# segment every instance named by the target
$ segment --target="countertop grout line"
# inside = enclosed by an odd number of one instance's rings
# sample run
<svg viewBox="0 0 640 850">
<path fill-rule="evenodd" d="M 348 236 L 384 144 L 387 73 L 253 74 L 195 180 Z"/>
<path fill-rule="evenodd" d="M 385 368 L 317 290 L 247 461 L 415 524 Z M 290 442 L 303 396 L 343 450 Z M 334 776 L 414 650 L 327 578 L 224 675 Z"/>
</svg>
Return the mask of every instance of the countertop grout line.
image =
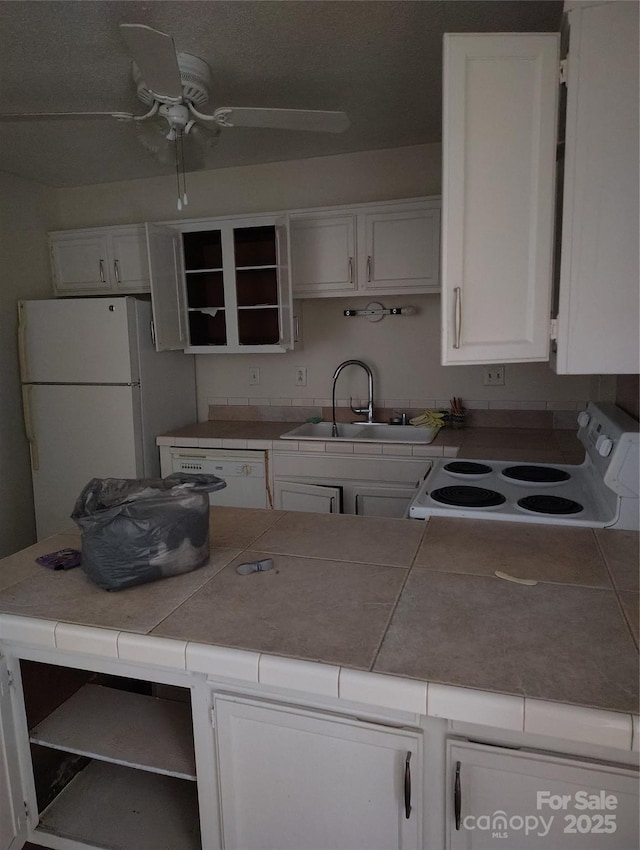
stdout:
<svg viewBox="0 0 640 850">
<path fill-rule="evenodd" d="M 222 566 L 208 579 L 195 589 L 186 597 L 173 609 L 159 620 L 151 629 L 147 630 L 146 634 L 151 635 L 155 629 L 159 627 L 166 619 L 173 615 L 197 593 L 201 591 L 223 571 L 231 563 L 245 551 L 244 549 L 235 550 L 230 547 L 227 550 L 226 546 L 222 551 L 233 551 L 238 552 L 229 561 Z"/>
<path fill-rule="evenodd" d="M 375 651 L 373 659 L 369 668 L 369 673 L 373 671 L 386 636 L 391 624 L 393 617 L 398 606 L 409 577 L 415 564 L 415 561 L 420 550 L 429 526 L 429 521 L 427 521 L 417 545 L 410 565 L 406 570 L 406 574 L 397 594 L 396 598 L 386 622 L 381 638 Z"/>
<path fill-rule="evenodd" d="M 617 586 L 604 551 L 601 545 L 600 540 L 592 528 L 593 535 L 599 552 L 604 563 L 611 582 L 614 594 L 624 622 L 635 646 L 637 652 L 640 652 L 640 644 L 634 632 L 628 616 L 625 610 L 620 597 L 620 591 Z"/>
<path fill-rule="evenodd" d="M 493 573 L 476 573 L 439 569 L 416 564 L 414 569 L 440 575 L 473 577 L 478 578 L 492 579 L 502 582 L 506 581 Z M 531 579 L 540 584 L 557 587 L 577 588 L 596 591 L 614 592 L 614 588 L 599 586 L 582 584 L 574 582 L 559 582 L 546 579 Z M 521 583 L 517 581 L 512 584 L 518 584 Z"/>
<path fill-rule="evenodd" d="M 372 673 L 377 660 L 394 615 L 405 587 L 407 581 L 411 572 L 411 567 L 405 568 L 406 573 L 399 589 L 384 626 L 382 635 L 374 652 L 374 655 L 371 663 L 367 670 Z"/>
</svg>

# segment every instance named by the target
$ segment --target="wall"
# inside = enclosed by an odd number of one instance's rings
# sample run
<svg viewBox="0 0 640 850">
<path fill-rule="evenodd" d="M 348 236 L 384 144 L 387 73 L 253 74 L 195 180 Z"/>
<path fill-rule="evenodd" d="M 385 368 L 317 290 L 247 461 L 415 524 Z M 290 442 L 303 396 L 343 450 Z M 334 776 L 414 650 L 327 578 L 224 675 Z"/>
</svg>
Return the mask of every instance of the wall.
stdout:
<svg viewBox="0 0 640 850">
<path fill-rule="evenodd" d="M 425 402 L 459 396 L 477 406 L 548 406 L 571 410 L 590 398 L 614 398 L 615 379 L 600 381 L 585 377 L 557 377 L 546 363 L 507 366 L 505 387 L 483 387 L 481 367 L 440 367 L 439 362 L 439 297 L 425 296 L 418 298 L 391 299 L 394 305 L 412 303 L 421 309 L 416 317 L 388 317 L 376 325 L 359 318 L 343 319 L 341 310 L 355 303 L 362 307 L 370 299 L 312 300 L 303 302 L 304 346 L 299 352 L 283 355 L 206 355 L 197 357 L 199 419 L 207 418 L 209 403 L 228 398 L 279 400 L 326 399 L 330 394 L 330 377 L 338 363 L 353 356 L 369 362 L 376 371 L 378 399 Z M 441 182 L 441 145 L 435 144 L 202 172 L 189 176 L 189 205 L 182 218 L 261 212 L 439 194 Z M 58 206 L 55 226 L 59 228 L 177 219 L 174 177 L 168 177 L 61 190 L 57 192 Z M 342 397 L 361 392 L 355 375 L 345 375 L 340 390 Z M 293 383 L 294 366 L 307 366 L 307 387 L 297 389 Z M 257 387 L 248 385 L 249 365 L 261 368 L 261 383 Z"/>
<path fill-rule="evenodd" d="M 17 352 L 17 300 L 51 297 L 50 276 L 46 232 L 50 224 L 53 199 L 53 191 L 23 179 L 0 173 L 0 308 L 0 450 L 0 558 L 32 543 L 35 539 L 35 533 L 28 446 L 24 432 Z"/>
<path fill-rule="evenodd" d="M 640 419 L 640 375 L 622 375 L 617 378 L 615 403 L 620 407 L 636 419 Z"/>
<path fill-rule="evenodd" d="M 58 209 L 55 227 L 60 229 L 159 220 L 275 211 L 301 207 L 394 199 L 439 193 L 441 182 L 441 145 L 431 144 L 384 150 L 199 172 L 187 176 L 189 205 L 181 214 L 177 213 L 175 176 L 58 190 Z"/>
<path fill-rule="evenodd" d="M 387 407 L 411 408 L 440 406 L 453 396 L 461 396 L 469 408 L 512 408 L 574 410 L 593 397 L 610 397 L 615 380 L 555 375 L 546 363 L 505 365 L 505 385 L 501 387 L 484 387 L 482 366 L 440 366 L 440 300 L 438 296 L 380 298 L 385 305 L 417 307 L 418 313 L 412 316 L 387 316 L 375 324 L 360 317 L 343 317 L 346 307 L 364 306 L 370 298 L 306 300 L 297 303 L 302 306 L 303 347 L 286 355 L 203 356 L 198 358 L 199 418 L 207 418 L 206 404 L 243 403 L 301 404 L 305 400 L 316 405 L 327 404 L 331 394 L 332 374 L 341 361 L 352 358 L 364 360 L 374 371 L 376 401 Z M 356 368 L 345 371 L 338 380 L 337 397 L 344 401 L 351 395 L 366 398 L 366 379 L 363 371 Z M 307 387 L 296 387 L 294 381 L 297 366 L 307 367 Z M 260 368 L 260 385 L 249 385 L 249 366 Z M 573 417 L 569 417 L 566 427 L 573 427 Z"/>
</svg>

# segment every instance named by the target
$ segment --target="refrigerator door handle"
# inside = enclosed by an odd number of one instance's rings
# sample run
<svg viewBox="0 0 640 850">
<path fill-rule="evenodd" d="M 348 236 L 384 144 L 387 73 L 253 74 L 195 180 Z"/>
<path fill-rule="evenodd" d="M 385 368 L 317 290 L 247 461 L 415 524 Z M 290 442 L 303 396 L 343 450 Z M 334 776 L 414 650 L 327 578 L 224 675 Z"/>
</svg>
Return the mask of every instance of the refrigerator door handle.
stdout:
<svg viewBox="0 0 640 850">
<path fill-rule="evenodd" d="M 21 304 L 19 308 L 18 327 L 18 346 L 19 370 L 21 382 L 26 383 L 29 381 L 28 368 L 28 362 L 26 346 L 26 322 Z"/>
<path fill-rule="evenodd" d="M 30 384 L 22 387 L 23 407 L 23 414 L 26 438 L 29 444 L 32 471 L 39 471 L 39 459 L 37 442 L 33 428 L 31 405 L 31 388 Z"/>
</svg>

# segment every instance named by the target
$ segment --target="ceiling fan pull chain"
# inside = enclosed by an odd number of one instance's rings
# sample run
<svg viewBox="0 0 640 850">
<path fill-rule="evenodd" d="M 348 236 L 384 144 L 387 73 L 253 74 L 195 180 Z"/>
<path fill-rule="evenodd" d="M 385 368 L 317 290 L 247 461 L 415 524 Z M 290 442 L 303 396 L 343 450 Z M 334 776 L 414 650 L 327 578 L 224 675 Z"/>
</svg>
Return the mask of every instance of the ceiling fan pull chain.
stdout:
<svg viewBox="0 0 640 850">
<path fill-rule="evenodd" d="M 178 211 L 182 211 L 182 203 L 180 195 L 181 195 L 180 182 L 179 158 L 178 151 L 178 145 L 177 138 L 174 142 L 174 147 L 175 163 L 177 186 L 177 207 Z"/>
<path fill-rule="evenodd" d="M 185 207 L 188 205 L 188 200 L 186 184 L 186 174 L 184 156 L 184 133 L 181 132 L 179 137 L 180 143 L 180 151 L 181 163 L 183 182 L 183 196 L 182 200 Z"/>
</svg>

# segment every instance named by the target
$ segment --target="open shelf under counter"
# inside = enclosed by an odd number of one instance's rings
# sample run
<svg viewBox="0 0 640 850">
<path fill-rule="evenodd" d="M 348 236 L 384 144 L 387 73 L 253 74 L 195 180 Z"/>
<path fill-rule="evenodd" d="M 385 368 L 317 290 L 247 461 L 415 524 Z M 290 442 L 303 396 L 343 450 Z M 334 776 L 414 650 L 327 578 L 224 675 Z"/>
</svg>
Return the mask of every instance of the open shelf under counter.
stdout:
<svg viewBox="0 0 640 850">
<path fill-rule="evenodd" d="M 146 771 L 192 781 L 196 780 L 194 749 L 190 705 L 186 703 L 123 691 L 99 685 L 87 684 L 30 731 L 31 743 Z"/>
<path fill-rule="evenodd" d="M 39 826 L 33 839 L 52 835 L 85 843 L 92 847 L 102 847 L 114 850 L 162 850 L 200 850 L 201 845 L 196 784 L 172 777 L 151 773 L 100 761 L 93 761 L 80 771 L 47 808 L 41 813 Z"/>
</svg>

